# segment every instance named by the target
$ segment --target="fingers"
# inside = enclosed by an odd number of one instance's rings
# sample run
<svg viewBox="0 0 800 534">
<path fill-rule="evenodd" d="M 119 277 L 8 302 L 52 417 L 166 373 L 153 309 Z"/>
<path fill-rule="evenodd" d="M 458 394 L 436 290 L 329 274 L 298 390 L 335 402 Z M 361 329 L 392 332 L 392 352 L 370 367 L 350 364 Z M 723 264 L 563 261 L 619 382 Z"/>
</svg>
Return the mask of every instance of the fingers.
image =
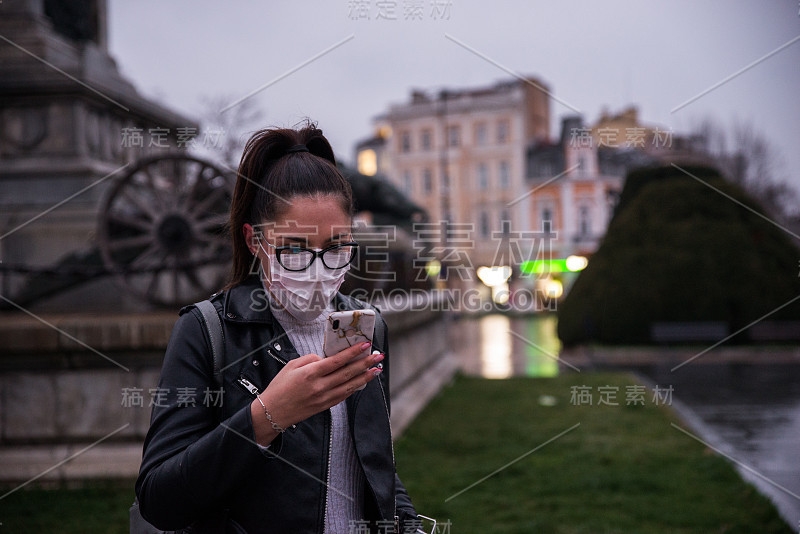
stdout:
<svg viewBox="0 0 800 534">
<path fill-rule="evenodd" d="M 307 354 L 291 360 L 287 363 L 287 367 L 291 365 L 291 366 L 296 367 L 301 367 L 312 363 L 319 362 L 322 358 L 321 356 L 311 353 Z"/>
<path fill-rule="evenodd" d="M 316 371 L 322 376 L 329 375 L 347 364 L 370 348 L 371 342 L 363 342 L 363 343 L 349 347 L 321 361 L 316 363 Z"/>
<path fill-rule="evenodd" d="M 364 371 L 381 362 L 384 359 L 385 355 L 376 351 L 370 355 L 362 359 L 351 361 L 339 369 L 339 372 L 335 373 L 342 375 L 342 381 L 347 381 L 359 375 Z"/>
<path fill-rule="evenodd" d="M 353 378 L 336 387 L 334 391 L 338 399 L 341 399 L 336 403 L 340 402 L 368 383 L 376 378 L 381 374 L 382 370 L 378 368 L 362 371 Z"/>
<path fill-rule="evenodd" d="M 351 383 L 365 378 L 364 373 L 370 374 L 370 368 L 384 359 L 384 354 L 376 353 L 359 360 L 353 361 L 331 373 L 323 378 L 323 382 L 325 389 L 332 391 L 338 389 L 341 385 Z M 356 384 L 357 388 L 369 381 L 368 378 L 366 381 Z M 374 371 L 379 371 L 379 369 L 375 369 Z"/>
<path fill-rule="evenodd" d="M 384 359 L 385 355 L 377 352 L 360 359 L 355 359 L 362 353 L 369 349 L 371 343 L 365 343 L 344 350 L 329 358 L 322 358 L 315 354 L 308 354 L 291 360 L 278 374 L 265 390 L 262 400 L 275 411 L 274 416 L 283 419 L 283 426 L 299 421 L 341 402 L 380 374 L 381 369 L 369 369 Z M 326 370 L 332 370 L 326 374 L 322 374 Z"/>
</svg>

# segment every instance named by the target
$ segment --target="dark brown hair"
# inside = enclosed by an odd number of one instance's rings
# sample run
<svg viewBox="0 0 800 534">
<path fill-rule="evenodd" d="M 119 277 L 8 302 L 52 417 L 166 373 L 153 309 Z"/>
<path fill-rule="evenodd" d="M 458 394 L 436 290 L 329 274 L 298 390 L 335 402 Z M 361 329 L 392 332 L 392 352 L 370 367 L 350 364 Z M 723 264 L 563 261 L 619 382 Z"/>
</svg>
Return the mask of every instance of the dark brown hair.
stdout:
<svg viewBox="0 0 800 534">
<path fill-rule="evenodd" d="M 230 279 L 225 290 L 243 282 L 250 275 L 253 257 L 244 237 L 242 228 L 245 223 L 253 225 L 276 220 L 288 206 L 286 202 L 295 196 L 312 196 L 320 194 L 331 194 L 339 197 L 345 214 L 352 215 L 354 206 L 351 187 L 337 167 L 333 151 L 322 130 L 309 121 L 300 129 L 269 128 L 260 130 L 251 136 L 244 148 L 238 171 L 231 207 L 229 224 L 233 250 L 233 263 Z M 286 151 L 296 145 L 305 145 L 309 151 Z"/>
</svg>

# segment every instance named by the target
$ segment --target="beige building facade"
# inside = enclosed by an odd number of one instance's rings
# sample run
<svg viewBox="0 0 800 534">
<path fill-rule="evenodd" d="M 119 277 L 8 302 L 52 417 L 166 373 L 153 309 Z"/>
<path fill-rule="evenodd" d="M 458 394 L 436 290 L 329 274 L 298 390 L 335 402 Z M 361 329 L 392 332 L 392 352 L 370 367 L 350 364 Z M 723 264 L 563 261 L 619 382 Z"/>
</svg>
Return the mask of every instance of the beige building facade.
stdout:
<svg viewBox="0 0 800 534">
<path fill-rule="evenodd" d="M 359 171 L 365 174 L 381 174 L 428 212 L 428 222 L 450 230 L 439 233 L 439 258 L 457 265 L 460 279 L 484 266 L 508 264 L 508 235 L 531 226 L 530 202 L 521 200 L 528 190 L 526 179 L 526 150 L 532 144 L 547 139 L 550 125 L 549 89 L 540 79 L 530 78 L 501 82 L 490 87 L 432 92 L 413 91 L 410 102 L 390 106 L 389 110 L 375 119 L 375 136 L 359 144 L 356 150 Z"/>
</svg>

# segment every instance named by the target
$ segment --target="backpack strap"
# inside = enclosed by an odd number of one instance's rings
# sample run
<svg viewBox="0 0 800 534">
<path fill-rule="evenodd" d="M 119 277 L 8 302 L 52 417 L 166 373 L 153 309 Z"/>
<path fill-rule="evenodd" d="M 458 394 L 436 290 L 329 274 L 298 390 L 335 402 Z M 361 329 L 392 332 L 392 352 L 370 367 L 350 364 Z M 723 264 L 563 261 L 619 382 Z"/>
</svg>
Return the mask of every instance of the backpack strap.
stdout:
<svg viewBox="0 0 800 534">
<path fill-rule="evenodd" d="M 195 303 L 195 305 L 201 313 L 203 321 L 210 339 L 212 352 L 213 366 L 213 374 L 214 382 L 218 389 L 222 389 L 221 362 L 224 356 L 224 339 L 222 325 L 218 314 L 213 304 L 209 299 Z"/>
<path fill-rule="evenodd" d="M 213 378 L 216 388 L 221 391 L 223 386 L 221 372 L 221 363 L 224 357 L 224 338 L 221 320 L 211 300 L 205 300 L 194 304 L 201 313 L 202 319 L 211 343 L 213 366 Z M 135 496 L 134 502 L 129 510 L 130 534 L 181 534 L 185 530 L 171 531 L 163 531 L 149 524 L 142 516 L 139 508 L 138 497 Z"/>
</svg>

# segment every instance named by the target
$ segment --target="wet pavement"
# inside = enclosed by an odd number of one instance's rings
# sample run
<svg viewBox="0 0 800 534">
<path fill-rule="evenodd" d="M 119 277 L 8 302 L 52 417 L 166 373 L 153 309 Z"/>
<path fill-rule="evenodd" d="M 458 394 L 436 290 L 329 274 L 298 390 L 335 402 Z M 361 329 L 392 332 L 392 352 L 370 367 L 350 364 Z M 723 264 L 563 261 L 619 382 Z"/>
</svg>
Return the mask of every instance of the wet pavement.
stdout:
<svg viewBox="0 0 800 534">
<path fill-rule="evenodd" d="M 800 529 L 800 364 L 738 364 L 710 365 L 698 363 L 686 365 L 672 372 L 670 365 L 633 367 L 629 368 L 646 379 L 662 386 L 672 386 L 674 398 L 692 420 L 702 439 L 750 469 L 738 468 L 742 475 L 772 499 L 791 527 Z M 555 376 L 560 372 L 556 357 L 560 350 L 560 343 L 556 337 L 556 315 L 545 315 L 523 318 L 491 314 L 478 318 L 470 319 L 464 318 L 453 325 L 464 373 L 491 378 L 506 378 L 512 376 Z"/>
<path fill-rule="evenodd" d="M 787 364 L 767 365 L 698 365 L 685 366 L 678 370 L 645 368 L 638 371 L 658 384 L 671 384 L 674 389 L 674 396 L 694 412 L 709 432 L 711 442 L 732 458 L 749 468 L 740 469 L 741 474 L 772 499 L 791 527 L 800 528 L 800 366 Z"/>
<path fill-rule="evenodd" d="M 490 314 L 476 319 L 465 318 L 453 324 L 458 345 L 457 351 L 461 358 L 462 370 L 465 374 L 490 378 L 507 378 L 511 376 L 527 376 L 542 377 L 555 376 L 559 373 L 558 356 L 561 346 L 556 334 L 556 315 L 545 315 L 523 318 L 497 314 Z"/>
</svg>

